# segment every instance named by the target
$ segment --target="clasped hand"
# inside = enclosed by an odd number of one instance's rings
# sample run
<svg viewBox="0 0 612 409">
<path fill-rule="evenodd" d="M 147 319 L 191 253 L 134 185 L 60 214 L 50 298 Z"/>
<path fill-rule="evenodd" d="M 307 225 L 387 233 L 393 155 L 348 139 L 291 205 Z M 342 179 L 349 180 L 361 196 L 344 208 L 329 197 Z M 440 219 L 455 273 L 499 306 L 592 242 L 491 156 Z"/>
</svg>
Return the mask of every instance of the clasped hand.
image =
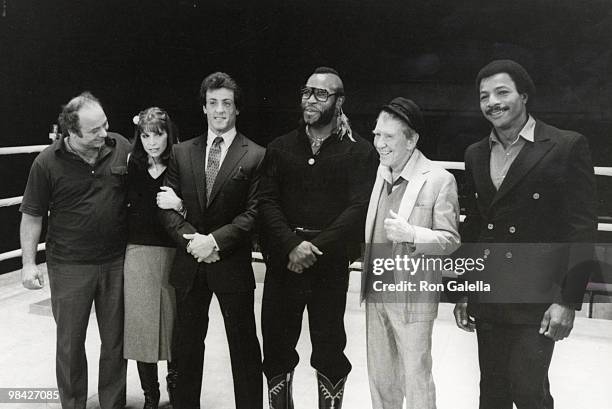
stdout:
<svg viewBox="0 0 612 409">
<path fill-rule="evenodd" d="M 292 249 L 289 255 L 289 261 L 286 268 L 296 273 L 302 273 L 305 269 L 314 265 L 318 258 L 316 257 L 324 254 L 313 244 L 307 241 L 302 241 L 299 245 Z"/>
<path fill-rule="evenodd" d="M 211 235 L 205 235 L 197 233 L 191 234 L 183 234 L 183 238 L 190 240 L 187 246 L 186 251 L 194 257 L 199 262 L 213 263 L 221 259 L 216 248 L 215 242 Z"/>
</svg>

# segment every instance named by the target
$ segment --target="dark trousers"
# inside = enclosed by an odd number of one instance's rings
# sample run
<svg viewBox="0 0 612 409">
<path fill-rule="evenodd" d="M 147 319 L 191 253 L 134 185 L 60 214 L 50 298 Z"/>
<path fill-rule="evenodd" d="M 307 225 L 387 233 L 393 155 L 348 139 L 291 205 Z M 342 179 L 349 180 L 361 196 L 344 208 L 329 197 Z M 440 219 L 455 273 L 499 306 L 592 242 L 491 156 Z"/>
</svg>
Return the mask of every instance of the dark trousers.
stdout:
<svg viewBox="0 0 612 409">
<path fill-rule="evenodd" d="M 477 332 L 479 360 L 481 374 L 480 387 L 480 409 L 512 409 L 514 403 L 518 409 L 553 409 L 553 399 L 550 393 L 548 371 L 554 348 L 554 341 L 538 333 L 540 326 L 507 324 L 477 321 Z"/>
<path fill-rule="evenodd" d="M 77 265 L 48 262 L 48 268 L 53 316 L 57 325 L 56 374 L 61 403 L 64 409 L 82 409 L 86 408 L 88 379 L 87 372 L 87 360 L 85 350 L 85 339 L 92 305 L 95 301 L 95 309 L 101 341 L 99 368 L 98 395 L 101 409 L 123 409 L 126 401 L 126 362 L 123 358 L 123 321 L 124 317 L 123 286 L 123 256 L 110 262 L 93 265 Z"/>
<path fill-rule="evenodd" d="M 176 288 L 177 317 L 172 357 L 176 357 L 178 376 L 175 401 L 175 409 L 199 409 L 202 382 L 205 345 L 204 343 L 209 323 L 208 312 L 213 293 L 208 287 L 204 274 L 199 274 L 195 279 L 193 287 L 188 289 Z M 237 293 L 216 293 L 223 316 L 229 347 L 234 387 L 236 409 L 245 409 L 262 408 L 263 396 L 263 378 L 261 368 L 261 352 L 256 333 L 254 310 L 254 291 Z"/>
<path fill-rule="evenodd" d="M 273 271 L 266 275 L 262 307 L 262 325 L 264 360 L 263 366 L 265 375 L 269 379 L 292 371 L 298 364 L 299 356 L 295 348 L 300 336 L 304 309 L 307 308 L 312 351 L 310 363 L 312 367 L 329 378 L 334 383 L 348 375 L 352 367 L 344 352 L 346 344 L 346 335 L 344 325 L 344 316 L 346 301 L 346 277 L 342 277 L 337 283 L 321 283 L 316 276 L 309 275 L 308 271 L 300 275 L 290 272 L 283 274 L 277 274 Z"/>
</svg>

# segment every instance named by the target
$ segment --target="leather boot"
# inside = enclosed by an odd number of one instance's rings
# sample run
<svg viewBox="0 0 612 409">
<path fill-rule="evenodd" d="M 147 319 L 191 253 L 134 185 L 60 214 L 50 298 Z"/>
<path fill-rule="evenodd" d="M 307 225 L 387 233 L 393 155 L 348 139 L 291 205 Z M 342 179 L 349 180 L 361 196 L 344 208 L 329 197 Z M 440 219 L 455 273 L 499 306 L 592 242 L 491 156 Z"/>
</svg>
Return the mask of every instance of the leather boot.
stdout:
<svg viewBox="0 0 612 409">
<path fill-rule="evenodd" d="M 174 409 L 175 403 L 175 394 L 178 376 L 178 373 L 175 362 L 168 361 L 167 366 L 168 364 L 168 370 L 166 378 L 166 383 L 169 400 Z"/>
<path fill-rule="evenodd" d="M 274 377 L 268 381 L 268 387 L 269 409 L 294 409 L 292 394 L 293 371 L 288 373 L 279 375 Z"/>
<path fill-rule="evenodd" d="M 319 399 L 319 409 L 341 409 L 342 405 L 346 377 L 342 378 L 334 385 L 326 376 L 319 372 L 317 372 Z"/>
<path fill-rule="evenodd" d="M 157 369 L 157 364 L 151 363 L 137 362 L 137 366 L 142 388 L 144 392 L 145 401 L 143 409 L 158 409 L 160 397 Z"/>
</svg>

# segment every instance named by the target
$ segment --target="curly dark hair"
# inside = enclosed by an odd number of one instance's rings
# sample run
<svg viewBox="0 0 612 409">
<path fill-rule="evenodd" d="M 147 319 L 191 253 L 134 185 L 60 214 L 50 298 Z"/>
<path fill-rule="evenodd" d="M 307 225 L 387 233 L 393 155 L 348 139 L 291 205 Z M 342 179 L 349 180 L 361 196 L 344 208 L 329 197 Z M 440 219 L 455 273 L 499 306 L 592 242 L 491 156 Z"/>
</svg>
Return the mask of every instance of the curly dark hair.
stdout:
<svg viewBox="0 0 612 409">
<path fill-rule="evenodd" d="M 68 136 L 70 132 L 71 132 L 79 136 L 83 135 L 81 134 L 78 111 L 86 105 L 94 104 L 101 105 L 100 101 L 88 91 L 85 91 L 80 94 L 69 101 L 66 105 L 62 106 L 62 110 L 58 118 L 58 122 L 63 136 Z"/>
<path fill-rule="evenodd" d="M 202 106 L 206 106 L 206 92 L 209 90 L 214 90 L 222 88 L 226 88 L 232 90 L 234 93 L 234 103 L 238 111 L 241 107 L 242 99 L 242 92 L 240 87 L 236 81 L 229 75 L 223 72 L 216 72 L 205 77 L 200 86 L 199 98 Z"/>
<path fill-rule="evenodd" d="M 168 137 L 167 140 L 167 146 L 161 156 L 162 163 L 166 165 L 168 164 L 173 144 L 178 143 L 178 130 L 171 119 L 168 113 L 164 110 L 158 107 L 151 107 L 141 111 L 138 115 L 138 122 L 135 127 L 134 139 L 132 148 L 132 152 L 130 156 L 130 161 L 140 169 L 146 169 L 148 166 L 148 155 L 145 150 L 140 136 L 144 132 L 151 132 L 159 134 L 166 132 Z"/>
<path fill-rule="evenodd" d="M 529 102 L 532 103 L 535 98 L 536 88 L 532 79 L 524 67 L 515 61 L 505 59 L 507 60 L 495 60 L 489 63 L 480 70 L 476 77 L 475 83 L 477 92 L 480 92 L 480 84 L 483 79 L 497 74 L 504 73 L 508 74 L 514 83 L 519 94 L 527 94 L 529 98 Z"/>
</svg>

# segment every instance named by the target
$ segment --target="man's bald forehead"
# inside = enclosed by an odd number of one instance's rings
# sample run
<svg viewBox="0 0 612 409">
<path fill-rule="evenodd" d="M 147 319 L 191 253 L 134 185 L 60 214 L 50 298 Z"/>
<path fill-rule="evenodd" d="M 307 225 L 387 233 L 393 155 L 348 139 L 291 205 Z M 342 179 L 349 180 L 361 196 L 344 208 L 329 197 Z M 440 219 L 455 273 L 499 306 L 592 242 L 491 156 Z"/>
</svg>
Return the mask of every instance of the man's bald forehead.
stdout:
<svg viewBox="0 0 612 409">
<path fill-rule="evenodd" d="M 341 79 L 338 75 L 331 73 L 314 73 L 308 78 L 307 85 L 310 86 L 316 86 L 320 87 L 322 86 L 331 90 L 338 91 L 338 90 L 343 91 L 344 89 L 343 83 Z"/>
</svg>

